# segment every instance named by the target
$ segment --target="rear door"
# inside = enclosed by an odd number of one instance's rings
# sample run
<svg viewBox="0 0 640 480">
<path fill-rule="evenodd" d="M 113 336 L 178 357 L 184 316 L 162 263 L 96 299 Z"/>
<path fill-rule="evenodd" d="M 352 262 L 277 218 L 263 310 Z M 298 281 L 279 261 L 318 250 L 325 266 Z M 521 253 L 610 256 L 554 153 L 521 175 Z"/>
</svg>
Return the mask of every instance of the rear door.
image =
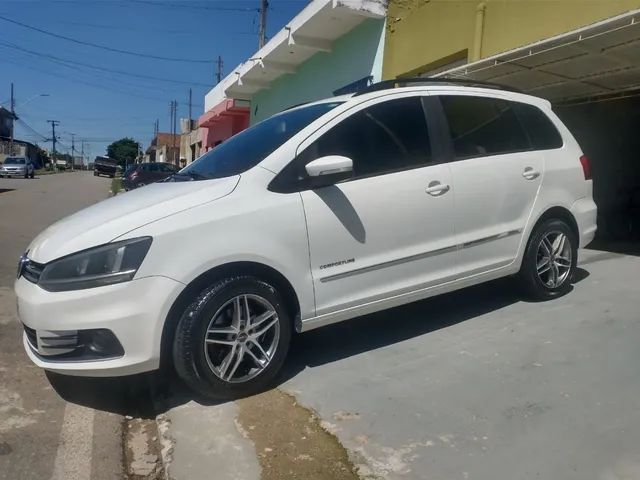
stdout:
<svg viewBox="0 0 640 480">
<path fill-rule="evenodd" d="M 468 276 L 508 265 L 516 258 L 524 230 L 534 205 L 544 173 L 544 158 L 541 153 L 532 149 L 531 142 L 516 113 L 517 104 L 500 98 L 456 94 L 439 96 L 450 132 L 453 161 L 450 165 L 453 179 L 453 189 L 455 205 L 454 220 L 458 250 L 458 266 L 461 276 Z"/>
</svg>

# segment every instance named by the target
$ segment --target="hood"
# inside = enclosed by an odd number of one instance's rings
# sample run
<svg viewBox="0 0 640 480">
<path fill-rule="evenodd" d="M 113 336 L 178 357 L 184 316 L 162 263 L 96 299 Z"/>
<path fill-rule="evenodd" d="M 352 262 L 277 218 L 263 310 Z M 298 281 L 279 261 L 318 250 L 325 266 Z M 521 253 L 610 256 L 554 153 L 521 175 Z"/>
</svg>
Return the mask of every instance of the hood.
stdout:
<svg viewBox="0 0 640 480">
<path fill-rule="evenodd" d="M 132 230 L 166 217 L 215 200 L 230 194 L 238 183 L 240 176 L 201 181 L 156 183 L 113 197 L 82 210 L 53 224 L 36 237 L 29 246 L 29 258 L 39 263 L 46 263 L 57 258 L 82 250 L 107 243 Z"/>
</svg>

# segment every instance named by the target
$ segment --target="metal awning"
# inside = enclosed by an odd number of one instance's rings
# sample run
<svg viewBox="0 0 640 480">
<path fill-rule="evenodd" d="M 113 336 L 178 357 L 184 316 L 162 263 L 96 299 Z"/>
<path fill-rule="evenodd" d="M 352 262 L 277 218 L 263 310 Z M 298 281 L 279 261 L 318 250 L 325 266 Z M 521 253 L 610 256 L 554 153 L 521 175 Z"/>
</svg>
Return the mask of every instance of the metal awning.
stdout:
<svg viewBox="0 0 640 480">
<path fill-rule="evenodd" d="M 439 73 L 435 77 L 467 78 L 504 84 L 557 103 L 574 99 L 615 94 L 640 89 L 640 10 L 635 10 L 606 20 L 468 64 Z"/>
</svg>

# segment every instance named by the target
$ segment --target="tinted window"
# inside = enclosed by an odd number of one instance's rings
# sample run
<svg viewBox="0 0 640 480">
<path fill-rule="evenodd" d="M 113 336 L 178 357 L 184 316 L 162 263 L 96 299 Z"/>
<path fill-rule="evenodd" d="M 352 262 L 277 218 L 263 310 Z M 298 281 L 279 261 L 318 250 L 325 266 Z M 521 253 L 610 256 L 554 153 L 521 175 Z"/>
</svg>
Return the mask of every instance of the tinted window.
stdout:
<svg viewBox="0 0 640 480">
<path fill-rule="evenodd" d="M 420 98 L 411 97 L 387 101 L 365 109 L 349 117 L 334 127 L 306 149 L 301 155 L 302 167 L 312 160 L 327 155 L 342 155 L 353 159 L 354 178 L 375 175 L 391 171 L 424 166 L 431 160 L 429 137 L 425 117 Z"/>
<path fill-rule="evenodd" d="M 182 170 L 173 180 L 177 180 L 181 177 L 190 177 L 194 179 L 201 179 L 220 178 L 239 174 L 255 166 L 294 135 L 312 122 L 339 105 L 341 101 L 311 105 L 286 111 L 271 117 L 251 127 L 232 137 L 208 152 Z"/>
<path fill-rule="evenodd" d="M 538 108 L 532 105 L 517 103 L 515 109 L 530 139 L 534 149 L 538 150 L 553 149 L 562 147 L 563 141 L 561 136 L 555 126 L 547 116 Z"/>
<path fill-rule="evenodd" d="M 161 172 L 167 173 L 171 173 L 175 172 L 175 168 L 173 165 L 167 164 L 160 164 L 159 167 Z"/>
<path fill-rule="evenodd" d="M 529 139 L 518 120 L 511 102 L 492 98 L 468 96 L 450 96 L 446 95 L 440 97 L 449 126 L 453 142 L 454 151 L 457 158 L 465 158 L 490 155 L 529 150 L 531 147 Z"/>
</svg>

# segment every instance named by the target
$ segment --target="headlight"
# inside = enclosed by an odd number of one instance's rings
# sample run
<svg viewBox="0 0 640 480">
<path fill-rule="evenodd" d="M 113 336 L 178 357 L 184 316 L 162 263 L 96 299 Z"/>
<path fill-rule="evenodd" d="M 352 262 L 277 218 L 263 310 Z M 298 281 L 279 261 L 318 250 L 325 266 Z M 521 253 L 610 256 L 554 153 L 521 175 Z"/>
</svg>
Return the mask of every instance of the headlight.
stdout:
<svg viewBox="0 0 640 480">
<path fill-rule="evenodd" d="M 129 281 L 133 278 L 146 255 L 152 242 L 152 237 L 142 237 L 108 244 L 73 254 L 54 261 L 45 266 L 39 279 L 38 284 L 44 289 L 50 291 L 64 291 L 86 289 Z"/>
</svg>

